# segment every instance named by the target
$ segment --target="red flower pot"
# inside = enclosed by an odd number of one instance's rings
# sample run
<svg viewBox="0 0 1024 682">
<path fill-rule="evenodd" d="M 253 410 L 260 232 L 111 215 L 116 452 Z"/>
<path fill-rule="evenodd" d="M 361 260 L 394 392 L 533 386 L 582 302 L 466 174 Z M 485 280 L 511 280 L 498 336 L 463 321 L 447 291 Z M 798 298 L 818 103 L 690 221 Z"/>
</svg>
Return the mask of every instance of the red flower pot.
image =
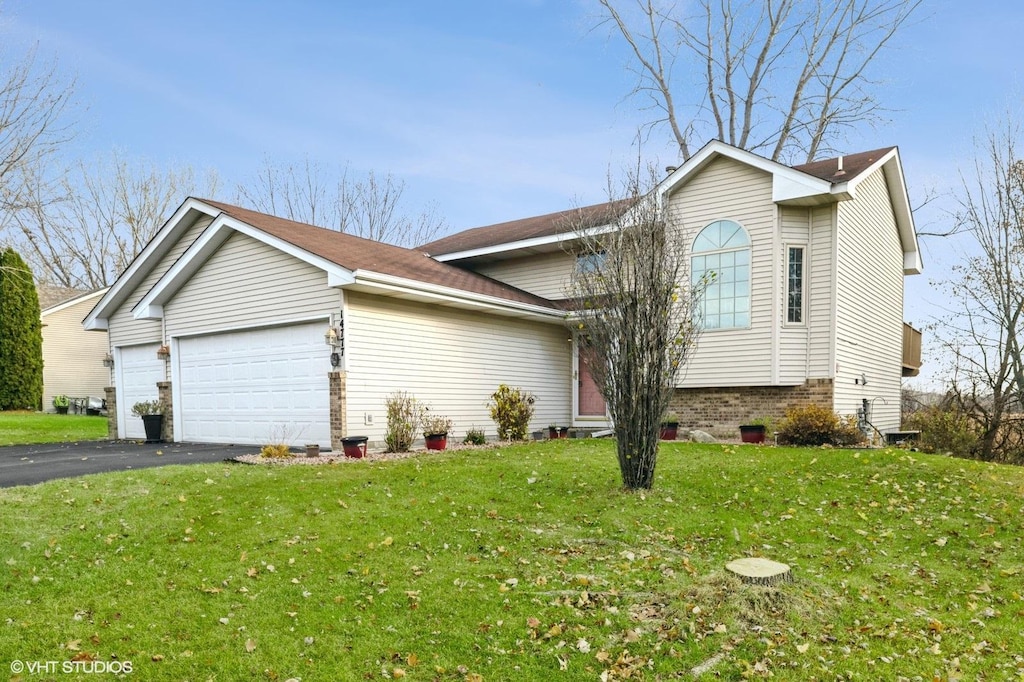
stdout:
<svg viewBox="0 0 1024 682">
<path fill-rule="evenodd" d="M 759 444 L 765 442 L 766 434 L 766 427 L 762 425 L 740 425 L 741 437 L 741 442 L 748 443 Z"/>
<path fill-rule="evenodd" d="M 678 424 L 662 424 L 660 428 L 660 440 L 676 440 L 678 435 Z"/>
<path fill-rule="evenodd" d="M 355 458 L 361 458 L 365 457 L 367 448 L 368 437 L 359 436 L 342 438 L 342 444 L 344 453 L 346 457 Z"/>
<path fill-rule="evenodd" d="M 447 434 L 431 434 L 425 436 L 426 449 L 431 450 L 445 450 L 447 443 Z"/>
</svg>

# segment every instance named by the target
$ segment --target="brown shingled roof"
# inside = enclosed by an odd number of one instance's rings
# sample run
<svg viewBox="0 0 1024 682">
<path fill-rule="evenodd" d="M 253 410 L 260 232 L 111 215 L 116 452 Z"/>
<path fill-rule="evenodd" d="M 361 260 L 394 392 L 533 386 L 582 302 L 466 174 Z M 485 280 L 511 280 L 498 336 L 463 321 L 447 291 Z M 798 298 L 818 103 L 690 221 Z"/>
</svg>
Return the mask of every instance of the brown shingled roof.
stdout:
<svg viewBox="0 0 1024 682">
<path fill-rule="evenodd" d="M 892 151 L 896 147 L 887 147 L 870 151 L 841 156 L 843 163 L 843 172 L 840 174 L 838 165 L 839 157 L 812 162 L 805 164 L 793 166 L 794 169 L 833 183 L 842 183 L 858 176 L 880 158 Z"/>
<path fill-rule="evenodd" d="M 481 227 L 466 230 L 434 241 L 417 248 L 432 255 L 454 253 L 554 235 L 583 228 L 592 227 L 610 223 L 620 216 L 631 203 L 627 200 L 620 200 Z"/>
<path fill-rule="evenodd" d="M 202 199 L 199 200 L 238 220 L 351 271 L 364 270 L 457 289 L 471 293 L 499 298 L 514 302 L 554 308 L 550 301 L 484 276 L 450 265 L 436 261 L 418 250 L 408 249 L 277 217 L 217 201 Z"/>
</svg>

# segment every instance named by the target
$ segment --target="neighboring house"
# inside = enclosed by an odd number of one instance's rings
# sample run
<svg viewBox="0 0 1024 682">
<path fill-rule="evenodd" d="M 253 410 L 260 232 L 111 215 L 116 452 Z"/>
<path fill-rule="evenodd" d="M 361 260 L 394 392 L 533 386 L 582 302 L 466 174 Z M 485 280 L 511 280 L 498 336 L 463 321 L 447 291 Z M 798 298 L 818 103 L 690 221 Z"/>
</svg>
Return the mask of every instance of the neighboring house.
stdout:
<svg viewBox="0 0 1024 682">
<path fill-rule="evenodd" d="M 258 444 L 277 440 L 337 447 L 343 435 L 365 435 L 381 443 L 386 421 L 384 399 L 394 391 L 407 391 L 456 422 L 456 439 L 472 426 L 493 430 L 486 403 L 500 382 L 519 386 L 537 395 L 533 430 L 550 424 L 607 425 L 604 404 L 585 366 L 580 365 L 564 311 L 565 287 L 576 263 L 574 229 L 610 230 L 626 205 L 612 203 L 469 230 L 412 250 L 374 242 L 212 201 L 187 199 L 85 319 L 86 329 L 108 329 L 116 384 L 107 395 L 114 435 L 142 438 L 142 421 L 129 415 L 133 402 L 160 397 L 172 408 L 164 426 L 175 440 Z M 920 272 L 920 260 L 898 152 L 893 148 L 790 168 L 715 141 L 668 175 L 652 196 L 664 207 L 672 228 L 690 250 L 694 276 L 713 270 L 717 276 L 703 304 L 706 329 L 673 401 L 685 424 L 735 435 L 735 426 L 756 416 L 780 416 L 787 406 L 815 402 L 849 415 L 868 404 L 870 421 L 882 431 L 899 429 L 900 375 L 914 370 L 914 360 L 903 360 L 903 276 Z"/>
<path fill-rule="evenodd" d="M 108 289 L 102 289 L 93 292 L 83 293 L 41 310 L 43 367 L 43 411 L 54 411 L 52 402 L 55 395 L 66 395 L 72 398 L 104 398 L 106 388 L 110 383 L 110 369 L 103 364 L 109 349 L 107 335 L 87 332 L 82 328 L 82 321 Z"/>
<path fill-rule="evenodd" d="M 813 402 L 847 415 L 856 415 L 867 406 L 867 418 L 881 433 L 900 429 L 900 378 L 915 374 L 920 364 L 920 334 L 903 323 L 903 276 L 921 272 L 921 262 L 898 149 L 882 149 L 790 168 L 720 142 L 711 142 L 665 178 L 654 191 L 671 228 L 689 249 L 692 278 L 715 272 L 703 302 L 704 330 L 672 402 L 684 425 L 735 436 L 737 425 L 759 417 L 780 419 L 788 407 Z M 572 211 L 466 231 L 421 247 L 437 260 L 469 269 L 545 297 L 560 298 L 575 264 L 571 234 L 564 233 Z M 573 416 L 578 423 L 599 419 L 604 409 L 584 368 L 576 366 Z M 614 209 L 614 205 L 584 209 L 588 214 Z"/>
</svg>

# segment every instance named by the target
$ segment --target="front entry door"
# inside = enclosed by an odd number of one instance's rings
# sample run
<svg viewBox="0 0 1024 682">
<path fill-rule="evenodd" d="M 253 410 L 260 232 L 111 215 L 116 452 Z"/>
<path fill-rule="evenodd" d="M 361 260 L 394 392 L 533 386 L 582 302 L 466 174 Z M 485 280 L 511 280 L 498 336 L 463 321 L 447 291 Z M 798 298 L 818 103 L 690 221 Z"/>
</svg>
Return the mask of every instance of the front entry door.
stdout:
<svg viewBox="0 0 1024 682">
<path fill-rule="evenodd" d="M 577 417 L 584 419 L 605 418 L 607 410 L 606 403 L 592 374 L 584 353 L 578 355 L 577 388 Z"/>
</svg>

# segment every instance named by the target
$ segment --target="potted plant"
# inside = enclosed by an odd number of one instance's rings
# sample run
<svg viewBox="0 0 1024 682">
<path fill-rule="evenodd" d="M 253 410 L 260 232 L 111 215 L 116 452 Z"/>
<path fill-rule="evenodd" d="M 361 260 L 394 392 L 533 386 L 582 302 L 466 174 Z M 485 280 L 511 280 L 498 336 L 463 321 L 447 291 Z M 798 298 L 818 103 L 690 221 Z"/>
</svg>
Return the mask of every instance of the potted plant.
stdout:
<svg viewBox="0 0 1024 682">
<path fill-rule="evenodd" d="M 137 416 L 141 417 L 144 423 L 147 443 L 162 442 L 163 407 L 162 403 L 156 399 L 152 401 L 142 401 L 135 403 L 132 409 L 132 413 Z"/>
<path fill-rule="evenodd" d="M 422 427 L 427 450 L 442 450 L 446 449 L 447 441 L 447 436 L 453 427 L 453 423 L 450 418 L 440 415 L 428 415 L 423 418 Z"/>
<path fill-rule="evenodd" d="M 367 449 L 368 437 L 364 436 L 350 436 L 341 438 L 343 450 L 346 457 L 360 459 L 366 457 Z"/>
<path fill-rule="evenodd" d="M 677 415 L 672 412 L 667 412 L 662 418 L 660 424 L 660 439 L 665 440 L 676 440 L 678 435 L 678 430 L 679 420 Z"/>
<path fill-rule="evenodd" d="M 67 414 L 69 409 L 70 401 L 69 397 L 66 395 L 60 394 L 62 395 L 57 395 L 53 398 L 52 403 L 58 414 Z"/>
<path fill-rule="evenodd" d="M 765 442 L 769 424 L 767 419 L 763 418 L 752 419 L 750 423 L 740 425 L 741 441 L 745 443 L 760 444 Z"/>
</svg>

